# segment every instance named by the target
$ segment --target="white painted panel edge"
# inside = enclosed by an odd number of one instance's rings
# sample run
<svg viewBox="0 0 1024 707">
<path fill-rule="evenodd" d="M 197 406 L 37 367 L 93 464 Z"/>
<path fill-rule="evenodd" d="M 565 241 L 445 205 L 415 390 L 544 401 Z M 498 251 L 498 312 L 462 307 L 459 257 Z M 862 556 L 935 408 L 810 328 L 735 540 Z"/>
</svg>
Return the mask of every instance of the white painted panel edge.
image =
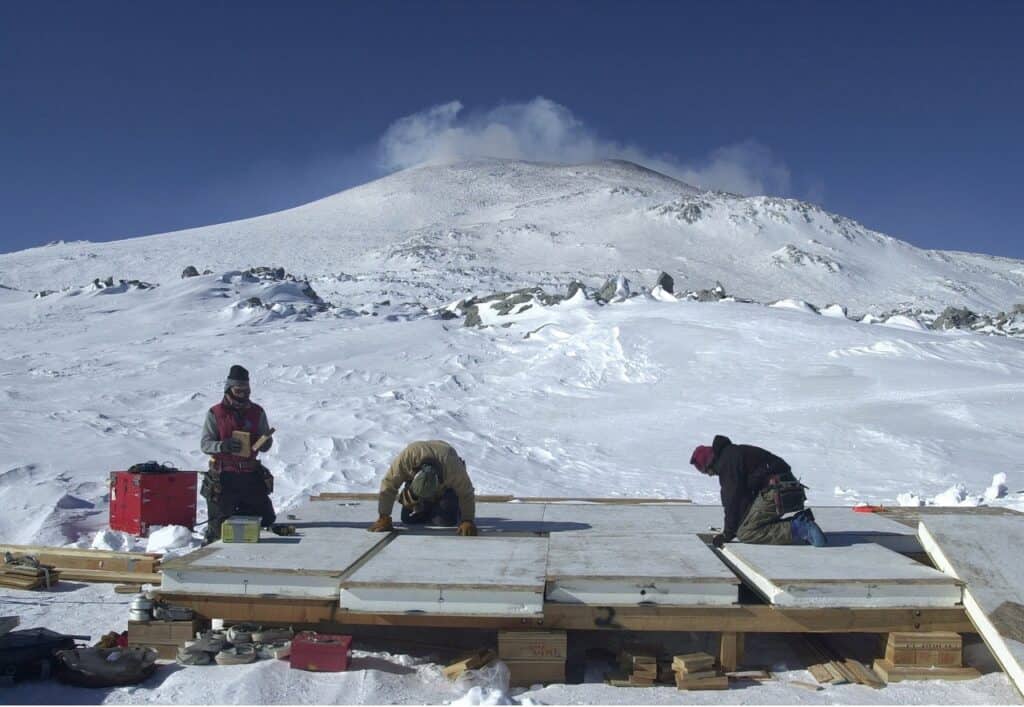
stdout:
<svg viewBox="0 0 1024 707">
<path fill-rule="evenodd" d="M 777 585 L 779 592 L 772 600 L 775 605 L 796 608 L 952 608 L 960 605 L 962 601 L 962 588 L 954 584 L 882 582 L 876 583 L 864 581 L 814 583 L 810 580 L 799 584 L 781 583 Z"/>
<path fill-rule="evenodd" d="M 771 604 L 775 604 L 775 598 L 780 592 L 779 588 L 736 555 L 726 546 L 719 551 L 738 575 L 746 582 L 750 584 Z"/>
<path fill-rule="evenodd" d="M 275 573 L 198 571 L 194 570 L 163 570 L 162 575 L 161 592 L 241 596 L 263 596 L 267 595 L 324 599 L 334 599 L 337 595 L 340 582 L 338 575 L 286 575 Z"/>
<path fill-rule="evenodd" d="M 738 600 L 738 585 L 734 582 L 713 583 L 709 582 L 694 583 L 685 581 L 646 583 L 640 580 L 632 582 L 627 580 L 605 581 L 594 579 L 570 579 L 550 582 L 546 599 L 553 603 L 629 606 L 651 604 L 671 606 L 709 606 L 734 605 Z"/>
<path fill-rule="evenodd" d="M 466 590 L 442 588 L 397 588 L 356 586 L 342 588 L 340 592 L 340 605 L 342 609 L 355 613 L 384 613 L 405 614 L 414 613 L 468 616 L 523 617 L 539 617 L 543 615 L 543 596 L 542 592 L 506 590 Z"/>
<path fill-rule="evenodd" d="M 964 605 L 966 612 L 1004 671 L 1011 679 L 1020 694 L 1024 696 L 1024 668 L 1017 662 L 1002 636 L 991 622 L 986 612 L 974 598 L 969 585 L 964 590 Z M 943 552 L 940 545 L 928 530 L 923 521 L 918 522 L 918 535 L 927 553 L 934 563 L 944 572 L 964 582 L 955 570 L 952 564 Z"/>
</svg>

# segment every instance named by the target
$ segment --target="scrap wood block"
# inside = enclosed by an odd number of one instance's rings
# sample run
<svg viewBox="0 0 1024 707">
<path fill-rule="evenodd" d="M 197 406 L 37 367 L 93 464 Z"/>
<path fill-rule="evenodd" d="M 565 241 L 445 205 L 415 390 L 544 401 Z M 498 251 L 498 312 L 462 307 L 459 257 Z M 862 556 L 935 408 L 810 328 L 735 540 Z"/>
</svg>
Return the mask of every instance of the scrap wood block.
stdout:
<svg viewBox="0 0 1024 707">
<path fill-rule="evenodd" d="M 563 631 L 523 631 L 501 630 L 498 634 L 498 656 L 503 659 L 534 660 L 551 660 L 558 659 L 565 660 L 567 656 L 567 633 Z"/>
<path fill-rule="evenodd" d="M 725 675 L 732 679 L 741 679 L 761 681 L 773 679 L 769 671 L 761 669 L 756 670 L 747 670 L 726 672 Z"/>
<path fill-rule="evenodd" d="M 677 655 L 673 656 L 672 666 L 674 671 L 681 672 L 697 672 L 712 669 L 715 665 L 715 659 L 712 655 L 701 652 Z"/>
<path fill-rule="evenodd" d="M 876 659 L 873 664 L 874 670 L 886 683 L 898 682 L 905 680 L 968 680 L 980 677 L 980 673 L 976 669 L 969 667 L 951 667 L 895 666 L 886 659 Z"/>
<path fill-rule="evenodd" d="M 714 677 L 699 679 L 692 679 L 682 674 L 677 673 L 676 685 L 679 690 L 719 690 L 728 689 L 729 678 L 724 675 L 718 675 Z"/>
<path fill-rule="evenodd" d="M 884 658 L 896 666 L 933 666 L 958 667 L 962 666 L 962 638 L 959 633 L 949 632 L 896 632 L 888 634 Z"/>
<path fill-rule="evenodd" d="M 565 660 L 539 660 L 535 661 L 510 659 L 503 661 L 510 670 L 510 686 L 517 687 L 527 687 L 537 684 L 565 683 Z"/>
<path fill-rule="evenodd" d="M 179 645 L 185 641 L 193 639 L 202 626 L 202 619 L 194 619 L 183 621 L 165 621 L 161 620 L 143 621 L 128 621 L 128 643 L 137 643 L 147 645 L 157 645 L 168 644 Z"/>
<path fill-rule="evenodd" d="M 677 679 L 694 680 L 700 680 L 719 676 L 723 674 L 715 669 L 695 672 L 688 672 L 676 671 Z"/>
<path fill-rule="evenodd" d="M 454 680 L 463 675 L 466 671 L 478 669 L 490 663 L 497 657 L 493 650 L 489 648 L 482 648 L 469 655 L 464 657 L 442 669 L 443 674 L 450 680 Z"/>
</svg>

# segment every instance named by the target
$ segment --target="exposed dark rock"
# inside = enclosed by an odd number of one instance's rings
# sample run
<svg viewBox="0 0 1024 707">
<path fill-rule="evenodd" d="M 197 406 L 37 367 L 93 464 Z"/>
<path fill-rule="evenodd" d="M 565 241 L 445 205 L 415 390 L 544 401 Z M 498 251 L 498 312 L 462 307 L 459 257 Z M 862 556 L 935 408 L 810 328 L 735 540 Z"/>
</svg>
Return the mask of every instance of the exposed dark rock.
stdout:
<svg viewBox="0 0 1024 707">
<path fill-rule="evenodd" d="M 712 288 L 699 290 L 695 293 L 695 300 L 702 302 L 707 302 L 718 301 L 726 297 L 726 292 L 724 287 L 720 282 L 716 281 L 716 285 Z"/>
<path fill-rule="evenodd" d="M 656 285 L 661 287 L 665 291 L 669 293 L 674 293 L 674 280 L 670 275 L 663 271 L 662 271 L 657 278 Z"/>
<path fill-rule="evenodd" d="M 182 271 L 181 276 L 182 279 L 199 276 L 199 272 L 193 265 L 189 265 Z"/>
<path fill-rule="evenodd" d="M 964 308 L 947 307 L 932 324 L 935 329 L 968 328 L 979 322 L 979 316 L 971 310 Z"/>
<path fill-rule="evenodd" d="M 600 302 L 607 303 L 611 302 L 617 299 L 625 299 L 631 296 L 631 285 L 628 279 L 621 275 L 615 278 L 610 278 L 606 281 L 595 295 L 595 299 Z"/>
</svg>

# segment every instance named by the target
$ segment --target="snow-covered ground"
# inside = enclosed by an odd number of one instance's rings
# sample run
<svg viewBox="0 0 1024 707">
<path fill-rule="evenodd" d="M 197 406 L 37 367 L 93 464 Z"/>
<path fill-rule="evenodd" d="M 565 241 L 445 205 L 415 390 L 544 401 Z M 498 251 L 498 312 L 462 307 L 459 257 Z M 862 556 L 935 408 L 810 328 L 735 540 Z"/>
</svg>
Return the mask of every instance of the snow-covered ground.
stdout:
<svg viewBox="0 0 1024 707">
<path fill-rule="evenodd" d="M 2 542 L 146 549 L 146 543 L 107 530 L 107 473 L 151 458 L 183 468 L 205 469 L 199 438 L 204 412 L 217 401 L 229 366 L 240 362 L 252 373 L 253 394 L 279 432 L 265 462 L 277 475 L 274 501 L 279 510 L 323 490 L 373 492 L 392 457 L 411 439 L 450 440 L 464 456 L 479 494 L 681 497 L 716 504 L 717 485 L 687 465 L 691 449 L 718 434 L 769 448 L 789 460 L 816 505 L 885 504 L 1001 505 L 1024 510 L 1024 340 L 955 330 L 933 331 L 904 316 L 871 325 L 802 305 L 838 303 L 867 313 L 904 305 L 940 310 L 948 304 L 1005 312 L 1024 299 L 1024 262 L 973 255 L 926 252 L 799 203 L 697 194 L 678 182 L 619 163 L 570 168 L 488 161 L 453 167 L 415 169 L 286 213 L 204 229 L 105 244 L 67 243 L 0 256 L 0 501 Z M 2 694 L 13 701 L 208 703 L 436 702 L 460 698 L 428 656 L 358 653 L 370 670 L 341 675 L 307 675 L 267 661 L 253 666 L 166 668 L 143 687 L 95 692 L 36 682 Z M 777 682 L 726 693 L 682 693 L 664 688 L 618 690 L 600 685 L 553 687 L 526 693 L 539 702 L 602 703 L 712 702 L 716 703 L 1015 702 L 1019 698 L 1001 673 L 974 682 L 893 686 L 877 692 L 850 685 L 812 693 Z M 128 600 L 105 588 L 69 584 L 59 592 L 0 592 L 0 614 L 19 614 L 23 623 L 97 636 L 126 624 Z M 537 284 L 562 295 L 574 277 L 593 287 L 621 272 L 632 277 L 635 296 L 603 306 L 581 294 L 553 306 L 533 306 L 478 329 L 438 315 L 442 306 L 466 297 Z M 651 286 L 659 269 L 677 276 L 677 287 L 705 288 L 721 280 L 728 290 L 767 303 L 681 301 Z M 252 265 L 281 266 L 308 279 L 315 295 L 300 281 L 241 273 Z M 829 253 L 837 269 L 784 248 L 799 239 L 800 248 Z M 181 279 L 187 264 L 213 273 Z M 184 540 L 170 531 L 158 541 L 181 546 Z M 810 679 L 778 666 L 783 677 Z M 688 198 L 709 201 L 695 212 Z"/>
</svg>

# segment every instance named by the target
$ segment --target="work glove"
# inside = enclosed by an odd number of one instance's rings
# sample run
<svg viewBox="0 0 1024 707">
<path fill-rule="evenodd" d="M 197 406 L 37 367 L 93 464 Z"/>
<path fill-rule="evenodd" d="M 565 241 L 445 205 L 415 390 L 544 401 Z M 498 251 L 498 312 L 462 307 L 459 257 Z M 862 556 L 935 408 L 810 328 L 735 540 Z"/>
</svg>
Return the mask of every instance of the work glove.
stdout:
<svg viewBox="0 0 1024 707">
<path fill-rule="evenodd" d="M 394 530 L 391 515 L 380 515 L 378 519 L 368 528 L 368 531 L 373 532 L 388 532 Z"/>
<path fill-rule="evenodd" d="M 719 533 L 713 536 L 712 543 L 715 548 L 722 549 L 726 541 L 724 535 Z"/>
<path fill-rule="evenodd" d="M 233 438 L 229 438 L 220 442 L 220 452 L 225 453 L 236 454 L 242 450 L 242 445 L 240 441 Z"/>
<path fill-rule="evenodd" d="M 459 525 L 457 531 L 457 536 L 478 536 L 478 530 L 473 521 L 462 521 Z"/>
</svg>

